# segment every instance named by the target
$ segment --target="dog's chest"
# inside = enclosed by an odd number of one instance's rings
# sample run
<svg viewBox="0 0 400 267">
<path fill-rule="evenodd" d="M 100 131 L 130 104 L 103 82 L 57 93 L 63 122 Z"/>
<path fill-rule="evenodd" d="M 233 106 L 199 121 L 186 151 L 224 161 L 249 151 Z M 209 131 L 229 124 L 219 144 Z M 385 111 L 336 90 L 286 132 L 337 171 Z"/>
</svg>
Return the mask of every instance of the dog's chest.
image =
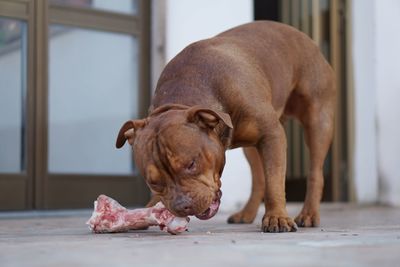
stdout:
<svg viewBox="0 0 400 267">
<path fill-rule="evenodd" d="M 240 122 L 236 127 L 233 133 L 233 138 L 231 144 L 231 148 L 234 148 L 242 146 L 249 146 L 254 145 L 258 142 L 260 132 L 259 129 L 254 121 L 246 121 L 248 120 Z"/>
</svg>

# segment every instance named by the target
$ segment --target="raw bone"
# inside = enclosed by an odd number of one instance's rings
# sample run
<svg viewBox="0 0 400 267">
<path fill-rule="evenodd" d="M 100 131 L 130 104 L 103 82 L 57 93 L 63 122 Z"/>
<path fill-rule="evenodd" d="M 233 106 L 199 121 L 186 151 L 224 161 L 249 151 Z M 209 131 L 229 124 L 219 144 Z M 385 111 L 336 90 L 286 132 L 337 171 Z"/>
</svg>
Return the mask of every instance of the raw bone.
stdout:
<svg viewBox="0 0 400 267">
<path fill-rule="evenodd" d="M 151 226 L 158 225 L 161 230 L 168 232 L 172 234 L 177 234 L 187 230 L 187 226 L 189 221 L 189 217 L 177 217 L 167 210 L 163 204 L 159 201 L 154 207 L 129 210 L 122 206 L 116 200 L 104 195 L 100 195 L 94 203 L 94 210 L 92 216 L 86 223 L 92 231 L 96 233 L 125 232 L 129 230 L 142 229 Z"/>
</svg>

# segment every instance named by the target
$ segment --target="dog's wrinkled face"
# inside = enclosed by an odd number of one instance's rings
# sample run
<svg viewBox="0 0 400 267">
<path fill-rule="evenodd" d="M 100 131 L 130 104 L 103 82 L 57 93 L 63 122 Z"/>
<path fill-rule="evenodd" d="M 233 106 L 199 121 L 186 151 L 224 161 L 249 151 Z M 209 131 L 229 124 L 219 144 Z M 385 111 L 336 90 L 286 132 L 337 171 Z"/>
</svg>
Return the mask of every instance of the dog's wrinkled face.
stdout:
<svg viewBox="0 0 400 267">
<path fill-rule="evenodd" d="M 117 147 L 121 147 L 127 138 L 132 142 L 134 153 L 135 161 L 140 171 L 145 178 L 153 194 L 158 195 L 166 207 L 177 216 L 182 216 L 194 215 L 201 219 L 208 219 L 215 215 L 218 210 L 221 196 L 221 185 L 220 178 L 225 162 L 225 145 L 221 138 L 221 133 L 229 131 L 232 127 L 229 116 L 210 110 L 196 107 L 185 110 L 168 110 L 142 120 L 127 122 L 128 126 L 124 125 L 121 130 L 117 140 Z"/>
</svg>

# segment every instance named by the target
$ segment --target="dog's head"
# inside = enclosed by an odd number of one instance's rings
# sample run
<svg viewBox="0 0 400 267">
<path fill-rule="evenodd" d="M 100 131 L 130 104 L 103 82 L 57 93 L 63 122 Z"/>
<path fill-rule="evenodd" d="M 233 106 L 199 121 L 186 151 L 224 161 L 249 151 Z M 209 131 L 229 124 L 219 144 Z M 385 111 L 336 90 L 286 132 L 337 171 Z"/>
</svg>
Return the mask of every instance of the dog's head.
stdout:
<svg viewBox="0 0 400 267">
<path fill-rule="evenodd" d="M 144 177 L 153 194 L 158 195 L 166 207 L 173 213 L 178 216 L 194 215 L 200 219 L 208 219 L 215 215 L 218 210 L 221 196 L 221 184 L 220 179 L 225 162 L 225 151 L 229 143 L 233 126 L 228 114 L 197 106 L 189 108 L 174 108 L 167 105 L 157 109 L 147 118 L 140 120 L 129 121 L 124 124 L 119 132 L 116 144 L 117 148 L 122 147 L 127 139 L 132 146 L 136 164 L 139 170 Z"/>
</svg>

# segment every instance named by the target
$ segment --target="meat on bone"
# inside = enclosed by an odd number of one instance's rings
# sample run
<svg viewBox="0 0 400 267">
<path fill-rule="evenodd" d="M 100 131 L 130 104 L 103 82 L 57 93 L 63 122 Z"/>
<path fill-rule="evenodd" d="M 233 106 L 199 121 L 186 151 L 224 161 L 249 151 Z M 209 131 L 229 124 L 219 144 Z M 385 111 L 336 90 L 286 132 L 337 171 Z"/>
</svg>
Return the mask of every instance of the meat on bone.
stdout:
<svg viewBox="0 0 400 267">
<path fill-rule="evenodd" d="M 189 219 L 188 217 L 177 217 L 167 210 L 163 204 L 159 201 L 154 207 L 129 210 L 122 206 L 115 200 L 105 195 L 100 195 L 94 203 L 94 210 L 92 216 L 86 223 L 93 232 L 98 233 L 125 232 L 131 230 L 143 229 L 149 226 L 159 226 L 161 230 L 174 234 L 178 234 L 186 230 L 188 225 Z"/>
</svg>

